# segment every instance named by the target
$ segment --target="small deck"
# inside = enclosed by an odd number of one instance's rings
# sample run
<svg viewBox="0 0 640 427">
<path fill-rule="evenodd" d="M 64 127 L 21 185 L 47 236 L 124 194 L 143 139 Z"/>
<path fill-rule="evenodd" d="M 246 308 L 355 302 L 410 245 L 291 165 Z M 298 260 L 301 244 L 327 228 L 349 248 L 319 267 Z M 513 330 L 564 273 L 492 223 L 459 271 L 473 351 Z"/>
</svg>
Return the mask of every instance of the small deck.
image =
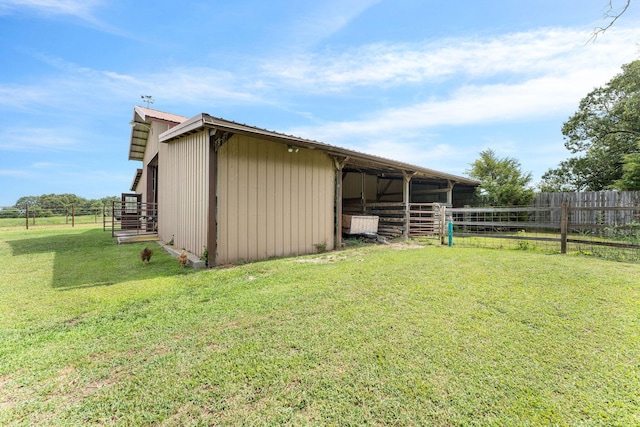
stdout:
<svg viewBox="0 0 640 427">
<path fill-rule="evenodd" d="M 103 226 L 105 230 L 111 229 L 112 237 L 117 239 L 118 244 L 152 241 L 158 241 L 157 224 L 157 204 L 152 204 L 133 201 L 125 201 L 121 202 L 113 202 L 110 218 L 105 217 Z"/>
</svg>

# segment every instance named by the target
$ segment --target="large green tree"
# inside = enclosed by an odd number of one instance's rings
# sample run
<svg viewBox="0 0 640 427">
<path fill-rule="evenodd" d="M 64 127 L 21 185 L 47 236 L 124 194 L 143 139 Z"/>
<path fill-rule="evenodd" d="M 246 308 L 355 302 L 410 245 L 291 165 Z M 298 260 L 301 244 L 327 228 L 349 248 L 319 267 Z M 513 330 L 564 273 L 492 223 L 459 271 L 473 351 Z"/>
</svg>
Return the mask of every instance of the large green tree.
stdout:
<svg viewBox="0 0 640 427">
<path fill-rule="evenodd" d="M 531 173 L 522 173 L 519 161 L 509 157 L 499 158 L 493 150 L 489 149 L 480 152 L 480 158 L 474 161 L 466 172 L 468 176 L 481 182 L 476 194 L 480 200 L 481 204 L 493 206 L 520 206 L 530 204 L 535 195 L 533 189 L 529 187 L 532 177 Z"/>
<path fill-rule="evenodd" d="M 70 210 L 74 206 L 76 213 L 83 212 L 85 213 L 99 211 L 103 206 L 110 206 L 113 201 L 118 201 L 121 199 L 116 196 L 111 196 L 100 199 L 96 199 L 88 200 L 74 194 L 44 194 L 39 196 L 23 196 L 16 201 L 14 208 L 19 209 L 24 209 L 25 205 L 29 205 L 30 211 L 38 212 L 38 215 L 46 214 L 51 215 L 58 214 L 56 215 L 64 214 Z"/>
<path fill-rule="evenodd" d="M 548 191 L 580 191 L 587 190 L 596 191 L 608 188 L 639 190 L 640 186 L 640 141 L 640 59 L 622 66 L 622 72 L 609 81 L 606 85 L 595 89 L 581 100 L 578 111 L 565 122 L 562 129 L 565 140 L 565 146 L 574 156 L 560 163 L 558 167 L 547 171 L 542 178 L 541 189 Z"/>
</svg>

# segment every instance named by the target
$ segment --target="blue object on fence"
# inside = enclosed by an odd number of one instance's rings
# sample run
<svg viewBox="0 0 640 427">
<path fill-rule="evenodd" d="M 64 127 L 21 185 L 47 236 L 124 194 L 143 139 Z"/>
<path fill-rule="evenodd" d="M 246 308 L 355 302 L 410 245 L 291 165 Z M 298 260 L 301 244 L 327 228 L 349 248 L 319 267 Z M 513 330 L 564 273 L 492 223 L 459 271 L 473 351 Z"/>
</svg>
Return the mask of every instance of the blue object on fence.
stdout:
<svg viewBox="0 0 640 427">
<path fill-rule="evenodd" d="M 453 244 L 453 223 L 451 219 L 450 219 L 448 223 L 448 245 L 450 248 Z"/>
</svg>

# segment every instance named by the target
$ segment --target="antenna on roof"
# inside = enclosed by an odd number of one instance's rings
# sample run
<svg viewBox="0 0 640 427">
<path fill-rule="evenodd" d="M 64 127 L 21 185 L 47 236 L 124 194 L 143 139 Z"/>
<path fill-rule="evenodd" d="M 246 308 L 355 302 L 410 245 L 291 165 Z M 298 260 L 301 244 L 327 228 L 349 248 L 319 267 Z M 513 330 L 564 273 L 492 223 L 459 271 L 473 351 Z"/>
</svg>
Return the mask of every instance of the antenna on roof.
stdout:
<svg viewBox="0 0 640 427">
<path fill-rule="evenodd" d="M 150 104 L 153 104 L 154 102 L 154 100 L 152 96 L 150 95 L 141 95 L 141 98 L 144 100 L 142 101 L 147 103 L 147 108 L 149 108 Z"/>
</svg>

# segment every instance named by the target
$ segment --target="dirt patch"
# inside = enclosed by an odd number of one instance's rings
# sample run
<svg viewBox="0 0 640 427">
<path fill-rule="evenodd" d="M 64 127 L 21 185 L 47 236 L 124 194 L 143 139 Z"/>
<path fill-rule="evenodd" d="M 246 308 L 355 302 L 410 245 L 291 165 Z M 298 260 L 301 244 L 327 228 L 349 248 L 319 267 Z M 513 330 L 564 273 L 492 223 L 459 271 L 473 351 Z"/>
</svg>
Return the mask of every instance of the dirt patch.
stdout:
<svg viewBox="0 0 640 427">
<path fill-rule="evenodd" d="M 395 250 L 403 250 L 420 249 L 424 247 L 423 245 L 412 243 L 397 242 L 395 243 L 390 243 L 385 247 L 388 247 Z"/>
<path fill-rule="evenodd" d="M 8 396 L 9 392 L 7 385 L 11 381 L 7 375 L 2 375 L 4 376 L 0 376 L 0 410 L 8 410 L 14 407 L 18 402 L 17 398 Z"/>
<path fill-rule="evenodd" d="M 68 321 L 64 322 L 64 325 L 68 327 L 72 327 L 75 326 L 80 323 L 81 319 L 79 318 L 74 318 Z"/>
<path fill-rule="evenodd" d="M 336 254 L 325 255 L 320 257 L 312 258 L 307 258 L 297 259 L 296 262 L 305 263 L 324 264 L 336 262 L 346 260 L 348 256 Z"/>
</svg>

